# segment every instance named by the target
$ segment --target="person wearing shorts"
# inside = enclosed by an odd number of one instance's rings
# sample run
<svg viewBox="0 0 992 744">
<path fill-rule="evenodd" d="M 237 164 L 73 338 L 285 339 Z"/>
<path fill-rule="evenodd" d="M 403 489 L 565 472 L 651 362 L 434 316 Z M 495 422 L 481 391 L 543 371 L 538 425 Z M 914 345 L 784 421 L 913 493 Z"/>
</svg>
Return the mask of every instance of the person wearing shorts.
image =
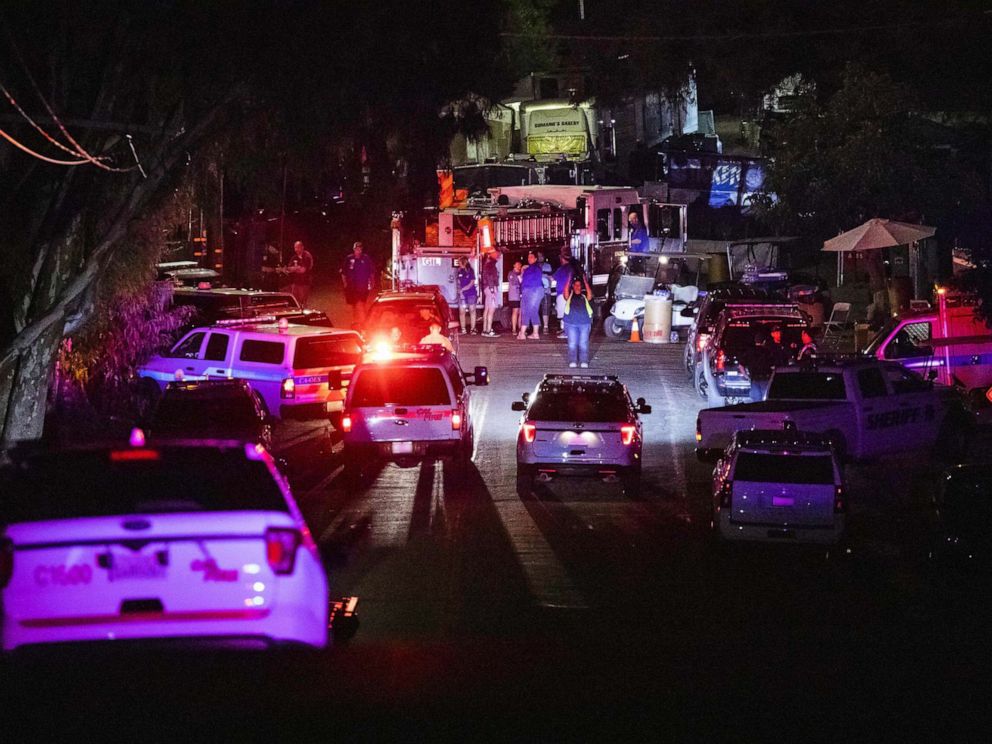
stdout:
<svg viewBox="0 0 992 744">
<path fill-rule="evenodd" d="M 512 269 L 508 274 L 508 290 L 507 294 L 509 307 L 511 308 L 511 330 L 513 334 L 517 333 L 519 329 L 521 294 L 521 281 L 523 269 L 523 262 L 518 259 L 514 261 Z"/>
<path fill-rule="evenodd" d="M 357 328 L 364 324 L 366 313 L 368 296 L 371 290 L 374 278 L 375 268 L 373 262 L 363 251 L 363 244 L 357 240 L 353 245 L 352 253 L 348 255 L 341 271 L 346 303 L 352 307 L 352 326 Z"/>
<path fill-rule="evenodd" d="M 496 312 L 501 305 L 502 296 L 498 262 L 498 253 L 494 248 L 483 260 L 480 274 L 484 305 L 483 316 L 483 328 L 482 335 L 491 338 L 498 336 L 493 329 L 493 323 Z"/>
</svg>

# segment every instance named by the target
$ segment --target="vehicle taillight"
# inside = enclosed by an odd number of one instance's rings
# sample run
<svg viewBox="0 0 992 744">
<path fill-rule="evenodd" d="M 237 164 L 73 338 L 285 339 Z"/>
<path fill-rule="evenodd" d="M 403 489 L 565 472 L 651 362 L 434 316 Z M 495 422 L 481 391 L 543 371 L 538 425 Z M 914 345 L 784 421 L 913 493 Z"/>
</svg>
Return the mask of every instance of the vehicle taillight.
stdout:
<svg viewBox="0 0 992 744">
<path fill-rule="evenodd" d="M 715 359 L 716 370 L 723 371 L 725 367 L 726 361 L 726 354 L 722 349 L 717 352 Z"/>
<path fill-rule="evenodd" d="M 0 540 L 0 589 L 6 587 L 11 578 L 13 570 L 13 562 L 14 558 L 12 541 L 8 538 L 4 538 Z"/>
<path fill-rule="evenodd" d="M 456 409 L 452 410 L 451 422 L 451 426 L 453 430 L 460 430 L 462 423 L 462 416 L 460 412 Z"/>
<path fill-rule="evenodd" d="M 733 485 L 733 481 L 728 479 L 724 481 L 719 492 L 720 502 L 720 507 L 723 509 L 729 509 L 731 506 L 732 493 Z"/>
<path fill-rule="evenodd" d="M 699 417 L 697 417 L 696 422 L 695 434 L 696 442 L 698 443 L 702 441 L 701 421 Z"/>
<path fill-rule="evenodd" d="M 621 428 L 621 433 L 622 443 L 628 446 L 633 443 L 636 432 L 636 427 L 633 425 L 623 425 Z"/>
<path fill-rule="evenodd" d="M 282 398 L 287 399 L 295 398 L 295 380 L 292 378 L 285 378 L 282 382 L 280 392 Z"/>
<path fill-rule="evenodd" d="M 846 501 L 846 497 L 842 486 L 835 486 L 834 507 L 834 513 L 846 513 L 847 508 Z"/>
<path fill-rule="evenodd" d="M 531 443 L 535 441 L 536 435 L 536 425 L 532 423 L 527 422 L 523 423 L 521 428 L 525 442 Z"/>
<path fill-rule="evenodd" d="M 701 353 L 707 344 L 710 338 L 710 334 L 698 334 L 696 341 L 696 350 Z"/>
<path fill-rule="evenodd" d="M 290 528 L 268 528 L 265 533 L 266 551 L 267 561 L 275 574 L 291 574 L 295 566 L 296 553 L 301 541 L 301 535 L 298 530 Z"/>
<path fill-rule="evenodd" d="M 341 427 L 342 431 L 346 433 L 351 432 L 353 424 L 353 421 L 351 415 L 346 413 L 347 414 L 343 414 L 341 421 Z"/>
</svg>

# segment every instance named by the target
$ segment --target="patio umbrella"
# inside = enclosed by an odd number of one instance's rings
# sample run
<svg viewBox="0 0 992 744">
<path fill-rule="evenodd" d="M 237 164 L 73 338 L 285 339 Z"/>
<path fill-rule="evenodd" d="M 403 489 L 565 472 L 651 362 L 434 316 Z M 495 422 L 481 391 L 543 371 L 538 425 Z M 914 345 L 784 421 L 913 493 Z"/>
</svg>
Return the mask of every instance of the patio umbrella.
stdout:
<svg viewBox="0 0 992 744">
<path fill-rule="evenodd" d="M 874 217 L 861 225 L 845 232 L 825 242 L 822 251 L 838 253 L 838 286 L 843 282 L 843 255 L 848 252 L 873 250 L 910 244 L 934 236 L 936 228 Z"/>
</svg>

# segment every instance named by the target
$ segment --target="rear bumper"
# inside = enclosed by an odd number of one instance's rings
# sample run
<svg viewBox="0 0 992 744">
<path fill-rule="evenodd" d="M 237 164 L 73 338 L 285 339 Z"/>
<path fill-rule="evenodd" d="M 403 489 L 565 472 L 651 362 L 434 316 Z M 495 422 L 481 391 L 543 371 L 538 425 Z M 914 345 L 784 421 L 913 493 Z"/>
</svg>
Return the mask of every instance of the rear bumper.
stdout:
<svg viewBox="0 0 992 744">
<path fill-rule="evenodd" d="M 226 646 L 238 640 L 266 643 L 296 643 L 321 648 L 327 645 L 328 637 L 328 609 L 324 601 L 323 615 L 315 610 L 317 603 L 305 605 L 290 604 L 269 608 L 247 608 L 239 610 L 175 611 L 126 615 L 95 615 L 16 618 L 5 616 L 3 624 L 3 650 L 10 651 L 26 646 L 38 646 L 67 643 L 107 642 L 148 639 L 166 639 L 174 643 L 216 641 Z"/>
<path fill-rule="evenodd" d="M 518 464 L 518 470 L 525 470 L 534 476 L 544 473 L 553 477 L 604 477 L 612 475 L 621 476 L 637 470 L 638 464 L 632 462 L 614 463 L 564 463 L 560 462 L 548 463 L 529 463 L 521 461 Z"/>
<path fill-rule="evenodd" d="M 280 404 L 279 411 L 280 418 L 291 420 L 307 420 L 325 418 L 331 413 L 343 411 L 343 401 L 337 400 L 330 400 L 325 402 L 317 402 L 285 403 Z"/>
<path fill-rule="evenodd" d="M 845 520 L 843 514 L 834 515 L 833 525 L 818 527 L 768 524 L 746 524 L 732 521 L 727 510 L 722 510 L 719 515 L 718 524 L 720 535 L 723 539 L 734 542 L 776 542 L 800 544 L 834 545 L 843 537 L 845 529 Z"/>
<path fill-rule="evenodd" d="M 419 460 L 450 456 L 457 454 L 461 443 L 461 439 L 446 439 L 442 440 L 427 440 L 411 442 L 413 452 L 393 452 L 394 441 L 376 442 L 351 443 L 346 440 L 344 446 L 345 450 L 344 455 L 346 462 L 350 462 L 366 460 L 385 461 L 397 461 L 414 459 Z"/>
</svg>

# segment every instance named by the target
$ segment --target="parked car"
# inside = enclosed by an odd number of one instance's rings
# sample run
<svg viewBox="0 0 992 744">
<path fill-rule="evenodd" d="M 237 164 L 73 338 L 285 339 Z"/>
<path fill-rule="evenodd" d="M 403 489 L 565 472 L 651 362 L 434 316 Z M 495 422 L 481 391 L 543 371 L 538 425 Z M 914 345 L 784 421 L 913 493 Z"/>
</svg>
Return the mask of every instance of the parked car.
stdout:
<svg viewBox="0 0 992 744">
<path fill-rule="evenodd" d="M 250 443 L 173 443 L 151 447 L 95 447 L 47 452 L 12 452 L 12 463 L 0 473 L 4 501 L 0 557 L 3 650 L 46 644 L 159 638 L 172 640 L 205 639 L 227 643 L 291 643 L 323 648 L 328 640 L 329 603 L 326 575 L 316 547 L 284 479 L 278 473 L 266 449 Z"/>
<path fill-rule="evenodd" d="M 477 366 L 469 376 L 463 372 L 456 357 L 439 346 L 414 346 L 397 349 L 392 354 L 359 364 L 353 372 L 342 421 L 344 437 L 344 461 L 353 476 L 361 476 L 368 467 L 383 462 L 393 462 L 406 467 L 437 458 L 447 458 L 458 466 L 467 467 L 473 455 L 475 430 L 471 385 L 488 385 L 488 370 Z"/>
<path fill-rule="evenodd" d="M 264 317 L 276 320 L 282 319 L 295 324 L 331 327 L 331 323 L 324 311 L 302 308 L 292 293 L 221 287 L 213 287 L 208 284 L 197 286 L 181 286 L 173 288 L 173 304 L 177 306 L 189 306 L 195 308 L 194 316 L 187 328 L 200 325 L 210 325 L 219 321 L 245 319 L 256 320 Z"/>
<path fill-rule="evenodd" d="M 156 441 L 167 439 L 216 439 L 245 441 L 259 444 L 272 451 L 272 420 L 263 401 L 246 380 L 238 379 L 172 382 L 168 384 L 149 424 L 149 436 Z"/>
<path fill-rule="evenodd" d="M 339 423 L 349 376 L 363 354 L 361 338 L 354 332 L 321 327 L 269 322 L 231 321 L 225 324 L 192 329 L 168 351 L 153 357 L 137 371 L 139 389 L 150 403 L 155 403 L 169 382 L 233 378 L 246 380 L 259 395 L 270 415 L 280 418 L 329 418 L 336 427 Z"/>
<path fill-rule="evenodd" d="M 529 492 L 535 480 L 545 482 L 560 476 L 587 476 L 621 481 L 627 495 L 639 495 L 642 466 L 643 431 L 639 414 L 649 414 L 652 410 L 642 397 L 633 402 L 626 388 L 616 376 L 547 374 L 532 393 L 523 393 L 522 400 L 512 403 L 512 410 L 522 412 L 517 439 L 517 480 L 519 489 Z"/>
<path fill-rule="evenodd" d="M 428 334 L 431 318 L 440 321 L 443 334 L 451 341 L 455 354 L 459 348 L 458 333 L 459 323 L 438 287 L 428 286 L 399 291 L 381 292 L 370 305 L 363 331 L 364 338 L 369 345 L 385 342 L 403 345 L 416 345 Z M 399 329 L 399 340 L 392 337 L 393 329 Z"/>
<path fill-rule="evenodd" d="M 845 528 L 846 496 L 841 467 L 829 437 L 800 433 L 792 427 L 783 430 L 750 430 L 737 432 L 713 471 L 713 527 L 719 537 L 728 541 L 776 541 L 800 543 L 834 544 L 842 538 Z"/>
</svg>

